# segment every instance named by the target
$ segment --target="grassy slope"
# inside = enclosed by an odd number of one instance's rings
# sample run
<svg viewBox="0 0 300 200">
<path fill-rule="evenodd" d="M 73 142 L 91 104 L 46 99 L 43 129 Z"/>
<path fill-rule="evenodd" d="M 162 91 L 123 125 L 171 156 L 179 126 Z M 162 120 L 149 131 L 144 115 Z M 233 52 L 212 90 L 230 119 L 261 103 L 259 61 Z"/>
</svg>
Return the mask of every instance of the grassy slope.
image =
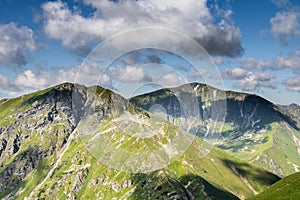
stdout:
<svg viewBox="0 0 300 200">
<path fill-rule="evenodd" d="M 253 134 L 246 137 L 238 138 L 232 141 L 226 142 L 226 145 L 221 145 L 221 148 L 240 159 L 247 161 L 265 168 L 281 176 L 292 174 L 300 170 L 300 162 L 299 155 L 300 149 L 299 136 L 299 132 L 293 129 L 283 122 L 274 122 L 271 126 L 271 128 L 265 132 L 261 133 Z"/>
<path fill-rule="evenodd" d="M 197 88 L 197 94 L 200 100 L 199 104 L 201 108 L 204 103 L 209 106 L 212 105 L 208 90 L 215 91 L 220 96 L 213 101 L 226 105 L 228 114 L 222 131 L 223 139 L 217 146 L 225 151 L 238 158 L 262 167 L 282 177 L 297 172 L 300 168 L 300 132 L 294 127 L 300 124 L 295 117 L 289 115 L 276 106 L 259 96 L 229 91 L 225 93 L 216 89 L 197 84 L 192 84 L 193 87 Z M 152 104 L 158 103 L 163 105 L 167 105 L 176 99 L 169 90 L 160 90 L 156 92 L 134 97 L 131 101 L 148 110 Z M 251 126 L 251 122 L 256 125 Z M 222 101 L 226 97 L 226 101 Z M 249 125 L 246 121 L 250 121 Z M 200 87 L 194 87 L 197 85 Z"/>
<path fill-rule="evenodd" d="M 227 196 L 233 199 L 231 193 L 243 199 L 254 195 L 254 193 L 232 169 L 233 166 L 242 177 L 246 179 L 256 192 L 261 192 L 266 189 L 272 184 L 279 179 L 279 178 L 270 173 L 241 161 L 236 159 L 222 151 L 215 149 L 207 156 L 203 158 L 199 158 L 199 144 L 202 141 L 197 140 L 188 150 L 184 155 L 164 169 L 148 174 L 133 174 L 111 169 L 96 161 L 86 150 L 80 140 L 74 141 L 69 149 L 64 156 L 59 167 L 51 178 L 45 184 L 41 189 L 39 193 L 36 193 L 36 197 L 40 198 L 52 196 L 59 198 L 65 198 L 63 191 L 70 192 L 74 184 L 74 180 L 76 176 L 85 166 L 89 166 L 87 175 L 84 179 L 83 186 L 75 196 L 83 198 L 98 199 L 133 199 L 146 198 L 149 194 L 151 199 L 155 199 L 153 195 L 157 194 L 169 193 L 185 185 L 189 182 L 193 183 L 187 190 L 194 191 L 195 195 L 203 198 L 207 196 L 201 192 L 202 185 L 206 186 L 206 192 L 213 196 Z M 133 184 L 129 187 L 123 187 L 124 183 L 130 180 Z M 159 191 L 156 190 L 162 185 L 168 185 Z M 152 190 L 151 194 L 146 193 Z"/>
<path fill-rule="evenodd" d="M 264 121 L 264 117 L 273 117 L 273 119 L 267 123 L 263 124 L 261 129 L 245 136 L 239 137 L 234 140 L 227 143 L 230 148 L 224 150 L 241 159 L 260 166 L 282 177 L 292 174 L 300 170 L 300 132 L 295 127 L 300 125 L 299 121 L 295 118 L 271 103 L 261 98 L 257 98 L 258 103 L 265 104 L 265 105 L 262 109 L 268 107 L 273 109 L 265 112 L 259 112 L 261 116 L 256 116 Z M 233 92 L 227 92 L 227 98 L 240 99 L 244 99 L 247 97 L 252 96 Z M 240 102 L 244 103 L 245 99 Z M 254 105 L 257 102 L 253 102 Z M 241 133 L 237 134 L 241 136 Z"/>
<path fill-rule="evenodd" d="M 68 194 L 77 189 L 73 196 L 85 198 L 124 199 L 138 199 L 140 196 L 152 198 L 156 198 L 157 194 L 165 195 L 165 192 L 171 192 L 178 189 L 178 194 L 186 195 L 186 190 L 191 191 L 197 197 L 206 198 L 207 196 L 235 198 L 231 193 L 241 198 L 253 196 L 255 192 L 260 192 L 264 190 L 278 179 L 275 175 L 236 159 L 221 150 L 215 149 L 207 156 L 202 159 L 199 152 L 202 141 L 198 138 L 184 155 L 164 169 L 148 174 L 133 174 L 121 172 L 111 169 L 100 163 L 92 157 L 86 149 L 81 140 L 76 139 L 66 152 L 54 173 L 45 183 L 38 192 L 35 193 L 35 197 L 44 198 L 53 198 L 66 199 Z M 17 98 L 9 100 L 0 105 L 0 126 L 4 126 L 13 122 L 16 120 L 16 114 L 30 109 L 31 104 L 24 104 L 24 102 L 43 99 L 54 88 L 52 88 Z M 37 148 L 47 150 L 50 141 L 57 143 L 61 142 L 60 139 L 53 139 L 53 133 L 63 129 L 60 124 L 49 128 L 42 140 L 39 133 L 33 131 L 25 133 L 30 135 L 27 144 L 22 144 L 20 150 L 13 156 L 6 158 L 1 158 L 5 165 L 2 170 L 10 165 L 12 161 L 25 154 L 30 154 L 30 150 Z M 13 190 L 19 193 L 16 199 L 24 199 L 32 190 L 37 183 L 41 182 L 55 162 L 57 157 L 55 153 L 35 164 L 38 166 Z M 0 193 L 0 197 L 5 196 L 11 190 Z M 146 194 L 145 191 L 152 191 L 152 194 Z M 132 143 L 126 144 L 133 149 Z M 164 186 L 165 190 L 161 190 L 159 186 Z M 23 123 L 34 119 L 26 119 Z M 130 179 L 131 184 L 127 184 Z M 76 186 L 76 182 L 81 184 Z M 202 190 L 204 186 L 205 191 Z"/>
<path fill-rule="evenodd" d="M 283 179 L 277 182 L 268 189 L 260 194 L 252 198 L 249 199 L 254 200 L 270 200 L 268 199 L 277 200 L 296 200 L 300 199 L 300 192 L 299 188 L 300 182 L 300 173 L 296 173 L 286 177 Z"/>
</svg>

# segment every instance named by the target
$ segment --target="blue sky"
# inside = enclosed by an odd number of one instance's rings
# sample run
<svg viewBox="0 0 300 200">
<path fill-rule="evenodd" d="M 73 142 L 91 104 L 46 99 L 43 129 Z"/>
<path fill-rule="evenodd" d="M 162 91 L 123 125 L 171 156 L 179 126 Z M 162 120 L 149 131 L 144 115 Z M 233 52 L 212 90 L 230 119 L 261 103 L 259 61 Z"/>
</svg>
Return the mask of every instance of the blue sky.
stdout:
<svg viewBox="0 0 300 200">
<path fill-rule="evenodd" d="M 227 0 L 221 1 L 189 0 L 185 1 L 179 0 L 145 0 L 135 1 L 127 0 L 113 1 L 103 0 L 99 1 L 91 0 L 57 1 L 35 0 L 30 1 L 10 0 L 3 0 L 0 7 L 0 98 L 16 96 L 67 81 L 75 82 L 78 71 L 90 51 L 107 38 L 124 31 L 151 26 L 172 29 L 187 35 L 195 40 L 204 47 L 214 61 L 222 77 L 225 89 L 258 94 L 275 103 L 281 104 L 300 103 L 300 2 L 295 0 Z M 114 62 L 103 82 L 103 86 L 108 86 L 111 82 L 110 78 L 126 74 L 134 81 L 149 80 L 144 67 L 139 67 L 143 63 L 153 62 L 159 65 L 154 69 L 160 69 L 166 73 L 162 80 L 180 83 L 180 78 L 173 76 L 179 68 L 192 67 L 178 56 L 168 52 L 143 50 L 139 52 L 134 51 Z M 165 70 L 166 65 L 171 66 L 174 70 Z"/>
</svg>

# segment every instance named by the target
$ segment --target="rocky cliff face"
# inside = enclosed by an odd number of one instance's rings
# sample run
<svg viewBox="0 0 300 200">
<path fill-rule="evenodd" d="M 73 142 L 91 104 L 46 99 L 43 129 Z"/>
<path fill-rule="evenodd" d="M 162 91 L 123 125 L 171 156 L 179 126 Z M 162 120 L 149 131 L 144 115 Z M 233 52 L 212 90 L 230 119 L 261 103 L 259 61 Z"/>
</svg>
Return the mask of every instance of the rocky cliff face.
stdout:
<svg viewBox="0 0 300 200">
<path fill-rule="evenodd" d="M 159 137 L 139 138 L 135 133 L 140 130 L 134 127 L 143 127 L 136 123 L 133 127 L 130 134 L 123 131 L 126 124 L 122 121 L 114 120 L 114 116 L 120 116 L 126 109 L 133 118 L 146 120 L 151 124 L 151 118 L 148 113 L 137 106 L 145 107 L 136 103 L 130 102 L 118 95 L 99 87 L 86 87 L 74 84 L 66 83 L 39 92 L 8 100 L 1 100 L 0 106 L 0 198 L 9 199 L 97 199 L 195 199 L 203 198 L 234 199 L 240 198 L 244 199 L 264 190 L 280 178 L 262 169 L 251 165 L 237 159 L 218 149 L 214 149 L 205 157 L 201 156 L 205 143 L 197 137 L 188 149 L 177 159 L 170 162 L 168 166 L 150 173 L 138 173 L 122 171 L 110 168 L 86 148 L 86 143 L 83 137 L 79 135 L 78 129 L 80 129 L 82 121 L 89 121 L 91 116 L 95 117 L 95 122 L 102 128 L 106 128 L 107 134 L 119 147 L 132 152 L 145 152 L 147 148 L 158 148 L 167 137 L 173 138 L 177 133 L 175 128 L 164 129 L 168 134 Z M 201 116 L 207 117 L 209 106 L 202 104 Z M 84 127 L 88 130 L 94 127 Z M 116 129 L 112 129 L 112 125 L 116 126 Z M 177 118 L 174 112 L 172 117 Z M 232 119 L 233 124 L 236 119 Z M 260 177 L 264 177 L 263 181 Z"/>
<path fill-rule="evenodd" d="M 34 169 L 39 165 L 39 162 L 48 157 L 53 157 L 60 152 L 71 134 L 75 128 L 78 120 L 78 113 L 72 112 L 72 92 L 78 92 L 72 84 L 64 84 L 52 89 L 44 91 L 34 95 L 28 95 L 15 99 L 7 101 L 1 105 L 1 118 L 0 139 L 1 143 L 0 158 L 1 171 L 0 176 L 0 187 L 2 192 L 15 187 Z M 80 96 L 85 99 L 84 93 Z"/>
</svg>

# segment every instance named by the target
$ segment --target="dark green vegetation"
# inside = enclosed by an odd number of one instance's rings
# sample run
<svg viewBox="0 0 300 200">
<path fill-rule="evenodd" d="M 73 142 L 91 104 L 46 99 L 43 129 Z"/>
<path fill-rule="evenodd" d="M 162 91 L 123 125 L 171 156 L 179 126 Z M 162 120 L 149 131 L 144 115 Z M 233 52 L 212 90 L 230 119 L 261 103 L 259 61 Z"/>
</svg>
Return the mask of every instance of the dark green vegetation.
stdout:
<svg viewBox="0 0 300 200">
<path fill-rule="evenodd" d="M 124 107 L 129 111 L 130 115 L 138 119 L 144 117 L 151 123 L 151 119 L 146 111 L 148 102 L 155 102 L 165 106 L 171 94 L 159 91 L 146 102 L 144 97 L 137 97 L 130 102 L 118 95 L 99 87 L 92 87 L 88 88 L 74 84 L 66 83 L 45 90 L 13 99 L 0 101 L 0 198 L 22 199 L 26 197 L 30 199 L 200 199 L 246 199 L 264 191 L 281 178 L 258 166 L 249 164 L 248 160 L 273 171 L 282 176 L 280 169 L 287 173 L 295 168 L 292 164 L 298 165 L 299 156 L 295 142 L 299 139 L 298 122 L 293 118 L 284 114 L 272 104 L 256 96 L 228 92 L 228 105 L 229 115 L 234 114 L 239 116 L 226 118 L 223 134 L 225 138 L 219 146 L 223 149 L 214 148 L 205 156 L 201 153 L 206 143 L 201 138 L 201 127 L 193 132 L 198 135 L 185 153 L 165 167 L 150 173 L 134 173 L 124 172 L 109 168 L 98 160 L 86 149 L 85 138 L 78 136 L 78 131 L 82 125 L 79 120 L 89 121 L 88 114 L 94 114 L 101 129 L 114 125 L 121 128 L 115 132 L 107 131 L 108 135 L 112 137 L 112 141 L 120 144 L 120 148 L 134 152 L 138 152 L 147 147 L 155 148 L 164 143 L 166 139 L 174 137 L 174 125 L 165 126 L 166 135 L 162 137 L 154 137 L 141 140 L 132 133 L 123 138 L 120 131 L 124 125 L 113 119 L 122 114 Z M 200 114 L 199 120 L 207 118 L 219 119 L 215 116 L 207 116 L 209 108 L 224 105 L 224 96 L 213 101 L 207 99 L 208 92 L 203 85 L 191 85 L 198 88 L 198 100 L 205 103 L 199 104 Z M 255 149 L 256 153 L 247 153 L 242 146 Z M 249 144 L 244 132 L 250 130 Z M 176 118 L 176 113 L 170 111 L 170 115 Z M 286 164 L 282 164 L 278 159 L 282 159 Z M 251 125 L 259 119 L 264 120 Z M 265 159 L 256 159 L 258 155 Z M 272 162 L 263 162 L 271 158 Z M 257 107 L 255 113 L 252 106 Z M 234 143 L 230 143 L 234 139 L 238 139 Z M 248 113 L 254 113 L 251 118 Z M 138 131 L 133 127 L 132 132 Z M 207 94 L 202 98 L 200 94 Z M 242 109 L 243 118 L 240 113 Z"/>
<path fill-rule="evenodd" d="M 277 200 L 296 200 L 300 199 L 300 192 L 299 188 L 300 184 L 300 173 L 297 173 L 290 175 L 279 181 L 273 185 L 268 189 L 260 194 L 252 198 L 249 199 L 253 200 L 270 200 L 268 199 Z"/>
</svg>

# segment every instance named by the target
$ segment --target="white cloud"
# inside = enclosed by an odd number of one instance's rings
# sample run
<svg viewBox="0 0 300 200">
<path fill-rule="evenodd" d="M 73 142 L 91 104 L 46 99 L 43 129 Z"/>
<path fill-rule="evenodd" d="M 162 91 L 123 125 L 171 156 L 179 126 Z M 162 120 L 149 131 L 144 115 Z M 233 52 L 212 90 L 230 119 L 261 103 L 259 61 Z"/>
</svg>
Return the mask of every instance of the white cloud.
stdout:
<svg viewBox="0 0 300 200">
<path fill-rule="evenodd" d="M 287 78 L 284 82 L 284 84 L 289 91 L 291 91 L 300 92 L 300 76 L 296 76 L 296 77 L 288 79 Z"/>
<path fill-rule="evenodd" d="M 49 73 L 49 72 L 42 70 L 44 71 L 39 71 L 36 73 L 30 70 L 27 70 L 17 76 L 13 81 L 13 84 L 17 87 L 21 89 L 28 89 L 26 88 L 35 89 L 39 89 L 46 86 L 50 85 L 51 81 L 51 76 Z"/>
<path fill-rule="evenodd" d="M 128 66 L 124 67 L 120 66 L 116 66 L 118 67 L 109 68 L 109 74 L 117 80 L 119 80 L 125 82 L 132 82 L 144 80 L 146 77 L 145 73 L 143 68 L 138 66 Z"/>
<path fill-rule="evenodd" d="M 272 65 L 272 63 L 264 60 L 258 60 L 258 59 L 242 57 L 243 58 L 238 58 L 235 60 L 239 63 L 240 67 L 247 69 L 263 69 L 270 68 Z"/>
<path fill-rule="evenodd" d="M 98 20 L 95 18 L 91 18 L 87 19 L 83 17 L 78 14 L 73 13 L 68 9 L 67 4 L 60 1 L 56 2 L 50 2 L 46 3 L 42 6 L 46 20 L 44 29 L 47 34 L 52 38 L 57 39 L 62 41 L 63 45 L 68 46 L 74 47 L 74 48 L 83 46 L 100 36 L 105 37 L 108 37 L 104 34 L 111 32 L 111 26 L 103 20 Z M 111 25 L 118 23 L 116 22 L 111 22 Z"/>
<path fill-rule="evenodd" d="M 272 79 L 276 78 L 276 75 L 272 73 L 264 72 L 260 72 L 256 73 L 256 76 L 259 81 L 270 81 Z"/>
<path fill-rule="evenodd" d="M 100 78 L 98 82 L 99 85 L 102 86 L 107 87 L 111 87 L 111 83 L 112 85 L 111 81 L 111 77 L 107 76 L 109 75 L 103 74 L 104 75 L 100 76 Z"/>
<path fill-rule="evenodd" d="M 287 56 L 280 56 L 276 57 L 275 61 L 274 63 L 278 66 L 279 70 L 281 68 L 288 68 L 298 73 L 300 73 L 300 50 L 295 51 L 297 52 L 291 53 Z"/>
<path fill-rule="evenodd" d="M 270 19 L 271 27 L 271 31 L 275 36 L 279 38 L 281 42 L 285 45 L 288 43 L 288 37 L 291 36 L 295 36 L 300 37 L 300 10 L 296 8 L 292 9 L 290 9 L 276 13 L 275 17 L 274 17 Z"/>
<path fill-rule="evenodd" d="M 237 81 L 236 86 L 236 87 L 246 91 L 255 91 L 257 88 L 259 84 L 259 83 L 256 77 L 253 73 L 248 73 L 246 76 L 241 79 Z"/>
<path fill-rule="evenodd" d="M 27 70 L 18 75 L 13 79 L 11 80 L 7 78 L 7 77 L 0 74 L 0 88 L 7 91 L 13 92 L 17 94 L 19 92 L 23 90 L 30 89 L 40 89 L 47 86 L 51 85 L 51 83 L 57 83 L 56 80 L 54 82 L 55 76 L 50 74 L 51 73 L 45 70 L 39 70 L 35 71 Z"/>
<path fill-rule="evenodd" d="M 102 1 L 88 0 L 84 0 L 85 3 L 95 8 L 95 11 L 91 17 L 84 17 L 78 12 L 74 12 L 69 9 L 66 3 L 60 1 L 54 2 L 48 2 L 42 5 L 45 22 L 44 30 L 49 37 L 62 41 L 62 45 L 77 49 L 92 43 L 98 42 L 111 35 L 123 31 L 135 28 L 148 27 L 160 27 L 174 29 L 186 33 L 194 38 L 202 44 L 210 53 L 214 54 L 232 56 L 239 54 L 243 51 L 240 42 L 240 31 L 230 22 L 228 22 L 228 12 L 224 12 L 224 20 L 218 23 L 215 22 L 206 4 L 206 0 L 191 0 L 187 1 L 177 0 L 167 0 L 163 1 L 157 0 L 129 1 L 131 0 L 118 1 L 100 0 Z"/>
<path fill-rule="evenodd" d="M 273 83 L 269 82 L 271 79 L 275 78 L 275 75 L 266 73 L 256 73 L 248 72 L 246 76 L 241 79 L 237 81 L 235 85 L 236 87 L 246 91 L 253 91 L 257 90 L 261 87 L 265 87 L 273 89 L 277 88 L 275 87 L 277 86 Z"/>
<path fill-rule="evenodd" d="M 9 79 L 1 74 L 0 75 L 0 88 L 1 88 L 5 90 L 16 90 L 16 89 L 12 83 L 11 83 Z"/>
<path fill-rule="evenodd" d="M 102 73 L 96 64 L 90 64 L 86 62 L 85 62 L 81 64 L 82 65 L 71 67 L 65 67 L 53 68 L 49 71 L 51 72 L 49 78 L 49 85 L 60 84 L 58 83 L 69 82 L 74 82 L 88 86 L 99 84 L 102 86 L 107 87 L 111 86 L 111 78 L 108 74 Z"/>
<path fill-rule="evenodd" d="M 281 82 L 288 90 L 293 91 L 297 91 L 299 86 L 300 85 L 296 82 L 299 81 L 298 75 L 300 74 L 300 50 L 296 50 L 295 52 L 291 52 L 286 55 L 280 55 L 269 61 L 263 60 L 255 60 L 257 59 L 242 57 L 244 58 L 234 58 L 222 59 L 222 64 L 227 67 L 222 73 L 222 78 L 235 81 L 235 87 L 239 88 L 246 91 L 254 91 L 262 87 L 265 87 L 273 89 L 277 89 L 277 83 L 273 80 L 276 80 L 276 76 L 281 77 L 281 73 L 287 73 L 282 69 L 289 69 L 294 75 L 295 73 L 296 78 L 291 78 Z M 239 67 L 230 68 L 233 66 L 237 66 Z M 271 71 L 277 74 L 269 73 Z"/>
<path fill-rule="evenodd" d="M 155 77 L 153 77 L 154 82 L 160 84 L 158 85 L 162 85 L 164 87 L 173 87 L 185 84 L 186 83 L 188 82 L 185 79 L 185 78 L 174 72 L 173 73 L 169 73 L 164 75 L 163 77 L 159 77 L 159 79 L 155 80 Z"/>
<path fill-rule="evenodd" d="M 295 34 L 295 33 L 299 34 L 297 32 L 299 24 L 299 15 L 298 13 L 294 11 L 295 12 L 277 12 L 275 16 L 275 17 L 270 20 L 272 26 L 272 30 L 271 30 L 274 34 L 283 35 Z"/>
<path fill-rule="evenodd" d="M 240 58 L 227 59 L 226 61 L 222 61 L 224 65 L 238 65 L 240 69 L 241 68 L 247 70 L 266 70 L 270 69 L 275 70 L 280 70 L 286 68 L 290 69 L 299 74 L 300 70 L 300 50 L 296 50 L 295 52 L 291 52 L 287 55 L 282 55 L 278 56 L 271 60 L 270 61 L 244 57 Z"/>
<path fill-rule="evenodd" d="M 232 69 L 226 69 L 224 73 L 223 71 L 223 77 L 225 78 L 232 79 L 236 79 L 234 80 L 244 78 L 247 74 L 248 72 L 246 70 L 239 68 L 234 68 Z"/>
<path fill-rule="evenodd" d="M 265 87 L 273 89 L 277 88 L 275 84 L 270 82 L 271 80 L 276 78 L 275 74 L 270 73 L 266 72 L 256 72 L 248 71 L 244 69 L 240 68 L 234 68 L 232 69 L 226 69 L 222 74 L 225 79 L 235 80 L 236 81 L 235 86 L 236 87 L 245 91 L 253 91 L 257 90 L 261 87 Z"/>
<path fill-rule="evenodd" d="M 260 82 L 260 86 L 263 87 L 273 89 L 277 89 L 277 87 L 275 83 L 269 82 Z"/>
<path fill-rule="evenodd" d="M 29 28 L 25 26 L 18 27 L 15 23 L 10 23 L 8 24 L 4 24 L 0 25 L 0 64 L 14 65 L 19 66 L 25 65 L 27 61 L 27 55 L 28 51 L 34 51 L 37 47 L 37 45 L 35 41 L 33 31 Z"/>
<path fill-rule="evenodd" d="M 104 74 L 101 76 L 99 69 L 95 67 L 87 66 L 87 64 L 83 64 L 79 66 L 69 67 L 64 67 L 47 69 L 39 68 L 35 70 L 27 70 L 22 72 L 12 79 L 11 80 L 4 76 L 0 74 L 0 87 L 4 90 L 13 92 L 28 91 L 40 89 L 65 82 L 76 82 L 88 86 L 95 85 L 99 83 L 103 86 L 110 86 L 111 82 L 111 78 Z"/>
</svg>

